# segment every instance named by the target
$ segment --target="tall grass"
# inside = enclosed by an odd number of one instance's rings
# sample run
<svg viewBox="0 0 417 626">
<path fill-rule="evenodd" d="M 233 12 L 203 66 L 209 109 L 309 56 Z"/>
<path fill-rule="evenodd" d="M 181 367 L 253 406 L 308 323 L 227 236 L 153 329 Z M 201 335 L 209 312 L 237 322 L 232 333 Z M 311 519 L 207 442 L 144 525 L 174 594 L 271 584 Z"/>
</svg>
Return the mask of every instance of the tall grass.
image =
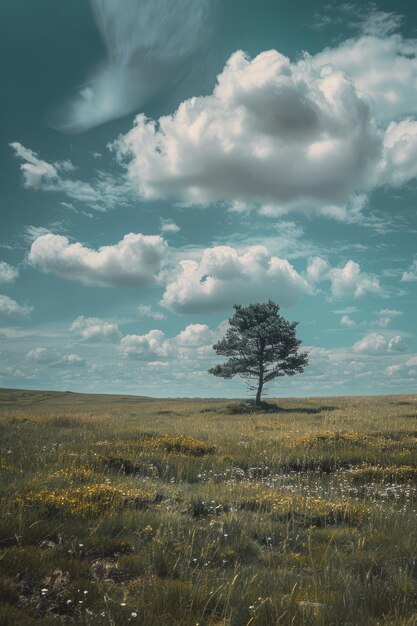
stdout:
<svg viewBox="0 0 417 626">
<path fill-rule="evenodd" d="M 55 624 L 133 624 L 178 626 L 367 625 L 411 626 L 417 623 L 416 504 L 417 456 L 417 397 L 291 399 L 279 401 L 268 410 L 257 412 L 239 402 L 176 400 L 5 391 L 0 391 L 0 483 L 2 502 L 0 513 L 0 625 Z"/>
</svg>

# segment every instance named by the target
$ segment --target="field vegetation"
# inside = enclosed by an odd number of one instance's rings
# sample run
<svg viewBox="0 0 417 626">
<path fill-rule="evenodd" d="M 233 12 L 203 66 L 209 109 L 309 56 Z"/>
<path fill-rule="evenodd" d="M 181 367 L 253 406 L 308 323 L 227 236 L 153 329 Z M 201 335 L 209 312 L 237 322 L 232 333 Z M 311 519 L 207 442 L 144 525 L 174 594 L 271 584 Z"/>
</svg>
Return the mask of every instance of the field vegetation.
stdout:
<svg viewBox="0 0 417 626">
<path fill-rule="evenodd" d="M 259 409 L 235 400 L 162 400 L 123 396 L 103 396 L 0 390 L 0 479 L 2 503 L 0 514 L 0 624 L 5 626 L 66 624 L 172 626 L 370 625 L 411 626 L 417 624 L 416 501 L 417 471 L 417 396 L 296 399 L 274 400 Z"/>
</svg>

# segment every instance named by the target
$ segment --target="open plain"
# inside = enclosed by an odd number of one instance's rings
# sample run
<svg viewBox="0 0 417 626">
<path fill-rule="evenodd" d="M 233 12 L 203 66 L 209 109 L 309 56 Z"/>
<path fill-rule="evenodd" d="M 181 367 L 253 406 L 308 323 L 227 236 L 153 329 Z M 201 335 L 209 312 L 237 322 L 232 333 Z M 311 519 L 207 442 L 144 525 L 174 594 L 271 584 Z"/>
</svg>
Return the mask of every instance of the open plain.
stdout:
<svg viewBox="0 0 417 626">
<path fill-rule="evenodd" d="M 269 406 L 255 412 L 252 406 L 239 400 L 155 399 L 140 397 L 0 390 L 1 451 L 0 572 L 0 624 L 7 626 L 38 624 L 126 624 L 195 626 L 348 625 L 413 626 L 416 622 L 417 565 L 416 560 L 417 396 L 353 397 L 269 400 Z"/>
</svg>

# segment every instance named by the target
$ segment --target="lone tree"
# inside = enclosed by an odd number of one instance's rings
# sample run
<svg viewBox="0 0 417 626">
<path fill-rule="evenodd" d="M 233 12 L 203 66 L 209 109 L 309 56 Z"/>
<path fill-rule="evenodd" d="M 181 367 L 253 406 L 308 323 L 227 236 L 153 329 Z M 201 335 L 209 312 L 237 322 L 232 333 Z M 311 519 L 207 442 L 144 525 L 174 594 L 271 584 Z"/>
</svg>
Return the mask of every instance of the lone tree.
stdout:
<svg viewBox="0 0 417 626">
<path fill-rule="evenodd" d="M 218 355 L 229 357 L 224 363 L 217 365 L 209 370 L 212 375 L 229 379 L 237 375 L 245 379 L 250 389 L 256 391 L 255 406 L 261 405 L 261 396 L 264 385 L 276 378 L 286 375 L 291 376 L 304 371 L 304 367 L 308 364 L 308 353 L 298 351 L 302 342 L 296 338 L 296 330 L 297 322 L 289 322 L 278 313 L 280 307 L 270 300 L 266 303 L 258 303 L 247 306 L 234 305 L 235 313 L 229 320 L 229 326 L 223 339 L 212 346 Z"/>
</svg>

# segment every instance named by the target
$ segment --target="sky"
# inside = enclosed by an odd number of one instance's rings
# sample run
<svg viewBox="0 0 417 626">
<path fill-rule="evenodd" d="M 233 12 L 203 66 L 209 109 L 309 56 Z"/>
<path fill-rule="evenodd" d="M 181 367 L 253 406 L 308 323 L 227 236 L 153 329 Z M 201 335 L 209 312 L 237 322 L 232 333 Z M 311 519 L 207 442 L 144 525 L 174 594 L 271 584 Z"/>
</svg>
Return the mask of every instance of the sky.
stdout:
<svg viewBox="0 0 417 626">
<path fill-rule="evenodd" d="M 305 373 L 276 380 L 266 390 L 271 397 L 415 393 L 417 378 L 416 299 L 417 295 L 417 5 L 409 0 L 337 3 L 293 0 L 78 0 L 68 1 L 3 0 L 0 9 L 1 108 L 0 121 L 0 387 L 180 397 L 244 397 L 249 394 L 242 379 L 221 380 L 207 373 L 219 360 L 211 346 L 223 336 L 235 305 L 274 300 L 285 318 L 299 322 L 297 333 L 310 357 Z"/>
</svg>

